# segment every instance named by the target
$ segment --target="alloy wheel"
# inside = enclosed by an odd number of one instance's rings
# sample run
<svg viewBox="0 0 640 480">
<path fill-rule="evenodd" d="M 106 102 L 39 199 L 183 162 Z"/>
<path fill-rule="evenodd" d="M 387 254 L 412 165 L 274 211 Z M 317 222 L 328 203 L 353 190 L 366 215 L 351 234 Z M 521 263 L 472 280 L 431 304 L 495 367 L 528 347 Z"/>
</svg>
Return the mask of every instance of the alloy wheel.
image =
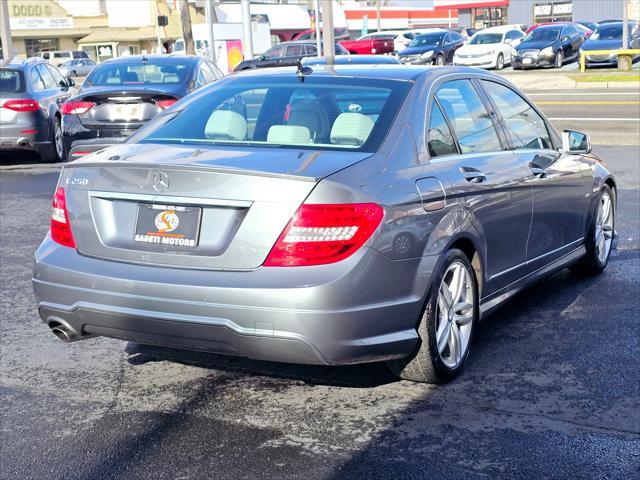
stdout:
<svg viewBox="0 0 640 480">
<path fill-rule="evenodd" d="M 561 68 L 563 65 L 563 57 L 561 52 L 558 52 L 555 59 L 555 64 L 556 68 Z"/>
<path fill-rule="evenodd" d="M 444 64 L 444 59 L 442 55 L 439 55 L 436 59 L 436 65 L 439 66 L 443 66 Z"/>
<path fill-rule="evenodd" d="M 497 60 L 497 64 L 496 66 L 497 70 L 502 70 L 504 67 L 504 58 L 502 54 L 499 54 Z"/>
<path fill-rule="evenodd" d="M 464 264 L 459 261 L 455 261 L 448 268 L 442 278 L 438 293 L 436 315 L 436 343 L 439 356 L 446 367 L 453 369 L 459 366 L 465 357 L 471 336 L 471 330 L 473 325 L 474 311 L 475 286 L 472 280 L 471 273 Z"/>
<path fill-rule="evenodd" d="M 60 126 L 60 122 L 57 118 L 54 122 L 54 141 L 56 152 L 59 160 L 63 159 L 63 146 L 62 131 Z"/>
<path fill-rule="evenodd" d="M 599 260 L 603 265 L 606 261 L 610 252 L 613 238 L 613 211 L 611 197 L 609 193 L 605 191 L 602 194 L 600 199 L 596 216 L 595 235 L 595 240 L 596 252 Z"/>
</svg>

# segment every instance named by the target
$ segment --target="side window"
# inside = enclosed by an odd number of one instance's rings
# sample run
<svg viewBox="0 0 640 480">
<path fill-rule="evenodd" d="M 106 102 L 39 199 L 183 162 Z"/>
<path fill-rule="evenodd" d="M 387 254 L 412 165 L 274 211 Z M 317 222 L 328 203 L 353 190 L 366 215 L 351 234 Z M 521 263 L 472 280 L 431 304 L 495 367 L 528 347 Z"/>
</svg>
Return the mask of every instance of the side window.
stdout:
<svg viewBox="0 0 640 480">
<path fill-rule="evenodd" d="M 291 57 L 299 57 L 304 55 L 303 50 L 303 45 L 290 45 L 289 47 L 288 45 L 286 52 L 286 56 Z"/>
<path fill-rule="evenodd" d="M 430 157 L 432 158 L 445 155 L 456 154 L 457 150 L 453 136 L 446 122 L 443 114 L 439 106 L 434 101 L 430 116 L 427 137 L 427 145 Z"/>
<path fill-rule="evenodd" d="M 216 65 L 208 61 L 205 62 L 213 74 L 214 78 L 214 80 L 217 79 L 221 78 L 225 75 L 220 71 Z"/>
<path fill-rule="evenodd" d="M 52 89 L 59 88 L 55 80 L 48 70 L 46 69 L 44 64 L 36 66 L 38 72 L 44 83 L 44 89 Z"/>
<path fill-rule="evenodd" d="M 267 51 L 265 55 L 267 58 L 271 58 L 284 56 L 285 48 L 284 46 L 277 46 Z"/>
<path fill-rule="evenodd" d="M 455 80 L 444 84 L 440 87 L 436 95 L 440 104 L 448 117 L 457 137 L 462 153 L 498 151 L 502 149 L 498 136 L 488 112 L 470 80 Z"/>
<path fill-rule="evenodd" d="M 540 115 L 519 95 L 511 89 L 495 82 L 483 81 L 483 85 L 487 93 L 496 106 L 502 117 L 510 142 L 515 149 L 553 149 L 553 145 L 544 121 Z"/>
<path fill-rule="evenodd" d="M 46 65 L 46 67 L 50 72 L 55 82 L 57 88 L 58 87 L 65 87 L 67 86 L 67 82 L 63 75 L 55 68 L 49 65 Z"/>
<path fill-rule="evenodd" d="M 448 33 L 444 36 L 443 40 L 443 44 L 445 45 L 451 42 L 452 42 L 452 35 L 449 33 Z"/>
<path fill-rule="evenodd" d="M 31 84 L 34 91 L 41 91 L 45 89 L 45 85 L 36 68 L 32 68 L 29 75 Z"/>
<path fill-rule="evenodd" d="M 199 78 L 201 75 L 202 79 L 202 84 L 207 84 L 215 80 L 215 77 L 209 66 L 206 62 L 203 61 L 200 66 L 200 73 Z"/>
<path fill-rule="evenodd" d="M 316 46 L 308 45 L 306 47 L 306 55 L 309 56 L 316 56 L 317 54 L 317 50 Z"/>
</svg>

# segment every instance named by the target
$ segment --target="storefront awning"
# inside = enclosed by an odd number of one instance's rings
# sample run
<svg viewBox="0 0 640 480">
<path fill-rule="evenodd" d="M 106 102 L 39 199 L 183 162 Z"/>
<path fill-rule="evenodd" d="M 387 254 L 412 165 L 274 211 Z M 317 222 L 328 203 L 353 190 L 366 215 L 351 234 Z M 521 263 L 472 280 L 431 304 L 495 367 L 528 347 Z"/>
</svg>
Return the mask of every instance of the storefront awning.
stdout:
<svg viewBox="0 0 640 480">
<path fill-rule="evenodd" d="M 154 39 L 156 38 L 155 27 L 127 28 L 124 27 L 120 28 L 111 28 L 101 28 L 95 29 L 88 35 L 78 40 L 78 44 L 94 44 L 101 43 L 124 42 L 135 42 Z"/>
</svg>

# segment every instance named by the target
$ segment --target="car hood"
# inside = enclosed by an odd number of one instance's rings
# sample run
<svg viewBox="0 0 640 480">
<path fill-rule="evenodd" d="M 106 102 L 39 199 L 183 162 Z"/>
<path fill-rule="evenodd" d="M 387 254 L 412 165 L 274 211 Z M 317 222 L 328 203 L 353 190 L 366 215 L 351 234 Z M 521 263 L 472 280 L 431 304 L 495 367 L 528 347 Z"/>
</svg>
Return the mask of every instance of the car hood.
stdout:
<svg viewBox="0 0 640 480">
<path fill-rule="evenodd" d="M 246 147 L 240 146 L 236 147 L 196 145 L 185 146 L 145 143 L 117 145 L 84 157 L 72 164 L 118 164 L 129 165 L 133 164 L 156 165 L 190 166 L 241 173 L 263 174 L 268 176 L 307 177 L 317 180 L 323 178 L 369 157 L 373 154 L 366 152 L 307 150 L 292 148 Z"/>
<path fill-rule="evenodd" d="M 615 39 L 613 40 L 588 40 L 581 46 L 582 50 L 613 50 L 622 48 L 622 39 Z"/>
<path fill-rule="evenodd" d="M 464 45 L 456 51 L 456 53 L 467 54 L 477 54 L 497 50 L 503 47 L 503 43 L 497 43 L 493 44 L 478 44 L 472 45 L 468 44 Z"/>
<path fill-rule="evenodd" d="M 401 56 L 421 54 L 430 50 L 436 50 L 439 46 L 435 44 L 430 45 L 423 45 L 416 47 L 409 47 L 403 50 L 398 54 Z"/>
<path fill-rule="evenodd" d="M 515 47 L 517 51 L 526 50 L 531 50 L 538 49 L 540 50 L 553 45 L 557 42 L 541 41 L 534 41 L 536 42 L 530 41 L 532 42 L 522 42 L 516 47 Z"/>
</svg>

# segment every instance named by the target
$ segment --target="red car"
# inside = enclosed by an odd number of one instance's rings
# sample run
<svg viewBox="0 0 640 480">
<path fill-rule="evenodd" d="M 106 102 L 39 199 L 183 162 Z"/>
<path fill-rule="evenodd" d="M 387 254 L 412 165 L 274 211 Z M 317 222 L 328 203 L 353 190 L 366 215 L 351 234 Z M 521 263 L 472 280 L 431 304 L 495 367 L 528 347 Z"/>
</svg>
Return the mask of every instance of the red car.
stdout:
<svg viewBox="0 0 640 480">
<path fill-rule="evenodd" d="M 352 54 L 378 54 L 393 53 L 394 49 L 394 39 L 396 35 L 382 32 L 377 32 L 362 36 L 356 40 L 348 40 L 340 41 L 339 43 Z"/>
</svg>

